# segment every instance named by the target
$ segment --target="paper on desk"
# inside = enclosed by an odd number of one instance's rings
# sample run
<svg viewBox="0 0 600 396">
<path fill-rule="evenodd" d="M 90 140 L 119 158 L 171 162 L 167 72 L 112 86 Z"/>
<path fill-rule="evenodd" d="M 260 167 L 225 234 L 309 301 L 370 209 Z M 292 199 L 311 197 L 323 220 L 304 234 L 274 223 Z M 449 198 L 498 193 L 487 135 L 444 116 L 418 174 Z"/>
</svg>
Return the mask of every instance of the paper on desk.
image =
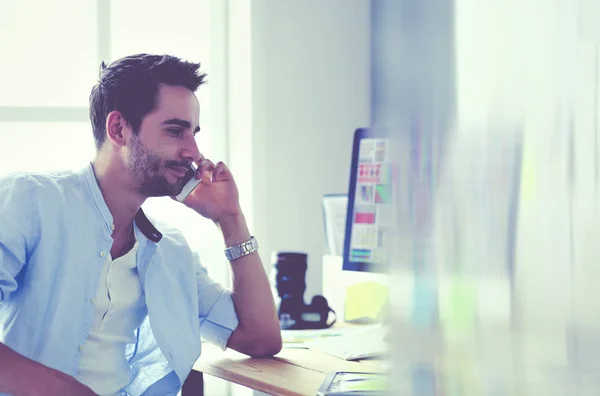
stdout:
<svg viewBox="0 0 600 396">
<path fill-rule="evenodd" d="M 319 329 L 315 330 L 281 330 L 283 344 L 291 344 L 302 343 L 318 338 L 330 337 L 335 336 L 341 335 L 343 333 L 337 329 Z"/>
<path fill-rule="evenodd" d="M 323 339 L 329 337 L 335 337 L 350 333 L 368 330 L 373 327 L 381 327 L 380 323 L 371 325 L 365 325 L 348 327 L 308 330 L 282 330 L 281 332 L 283 344 L 287 347 L 308 347 L 303 345 L 308 342 L 319 339 Z"/>
<path fill-rule="evenodd" d="M 348 198 L 346 194 L 328 194 L 323 197 L 323 211 L 327 251 L 327 255 L 341 256 L 343 255 L 345 228 L 347 206 Z"/>
</svg>

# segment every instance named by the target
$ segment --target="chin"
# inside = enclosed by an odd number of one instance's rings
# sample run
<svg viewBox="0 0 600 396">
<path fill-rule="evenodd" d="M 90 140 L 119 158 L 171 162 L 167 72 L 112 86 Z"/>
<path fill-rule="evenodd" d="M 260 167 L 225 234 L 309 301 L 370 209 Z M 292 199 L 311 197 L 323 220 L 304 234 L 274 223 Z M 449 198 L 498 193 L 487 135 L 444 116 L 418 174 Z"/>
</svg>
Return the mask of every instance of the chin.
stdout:
<svg viewBox="0 0 600 396">
<path fill-rule="evenodd" d="M 175 196 L 179 194 L 183 189 L 182 181 L 175 183 L 155 183 L 147 184 L 141 188 L 140 188 L 139 192 L 144 195 L 148 197 L 166 197 Z"/>
<path fill-rule="evenodd" d="M 173 190 L 172 194 L 169 194 L 169 196 L 176 196 L 180 194 L 183 190 L 183 188 L 178 188 Z"/>
</svg>

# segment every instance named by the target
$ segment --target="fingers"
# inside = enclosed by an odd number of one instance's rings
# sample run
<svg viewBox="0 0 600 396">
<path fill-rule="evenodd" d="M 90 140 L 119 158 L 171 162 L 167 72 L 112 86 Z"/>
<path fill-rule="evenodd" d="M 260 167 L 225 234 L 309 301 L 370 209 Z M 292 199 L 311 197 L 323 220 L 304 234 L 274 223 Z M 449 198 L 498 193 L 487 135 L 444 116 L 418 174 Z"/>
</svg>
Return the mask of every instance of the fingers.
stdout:
<svg viewBox="0 0 600 396">
<path fill-rule="evenodd" d="M 200 164 L 206 159 L 202 153 L 199 153 L 199 159 L 196 161 L 193 162 L 195 163 L 197 167 L 200 167 Z"/>
<path fill-rule="evenodd" d="M 211 160 L 207 159 L 202 159 L 199 163 L 198 168 L 196 172 L 196 179 L 205 179 L 210 181 L 212 177 L 213 170 L 215 169 L 215 165 L 214 164 Z"/>
<path fill-rule="evenodd" d="M 206 159 L 202 153 L 200 153 L 200 156 L 198 160 L 193 162 L 196 168 L 196 173 L 195 177 L 199 180 L 202 176 L 203 168 L 203 163 Z"/>
<path fill-rule="evenodd" d="M 216 165 L 212 173 L 212 181 L 214 181 L 219 180 L 220 176 L 228 173 L 229 171 L 225 164 L 221 161 L 219 161 Z"/>
<path fill-rule="evenodd" d="M 223 177 L 228 178 L 226 177 L 230 175 L 230 171 L 224 162 L 220 161 L 215 165 L 212 161 L 201 156 L 201 159 L 197 162 L 198 166 L 195 177 L 197 179 L 202 179 L 205 181 L 212 182 L 223 179 Z"/>
</svg>

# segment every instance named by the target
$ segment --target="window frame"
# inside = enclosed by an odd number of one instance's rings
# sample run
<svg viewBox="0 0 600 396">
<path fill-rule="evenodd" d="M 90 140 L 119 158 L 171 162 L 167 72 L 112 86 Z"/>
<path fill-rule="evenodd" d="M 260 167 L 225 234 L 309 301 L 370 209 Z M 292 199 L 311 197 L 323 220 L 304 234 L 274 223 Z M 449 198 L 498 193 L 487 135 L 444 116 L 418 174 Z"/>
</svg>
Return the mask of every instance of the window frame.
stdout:
<svg viewBox="0 0 600 396">
<path fill-rule="evenodd" d="M 228 76 L 229 72 L 228 67 L 229 46 L 228 35 L 229 3 L 221 0 L 206 0 L 210 13 L 210 34 L 209 49 L 212 69 L 210 75 L 210 84 L 216 88 L 211 90 L 210 103 L 210 124 L 206 130 L 219 132 L 210 134 L 210 148 L 213 159 L 228 162 Z M 5 122 L 28 123 L 34 122 L 42 124 L 47 123 L 89 123 L 89 107 L 57 106 L 53 107 L 37 106 L 9 106 L 1 105 L 0 110 L 0 124 Z M 102 61 L 111 60 L 111 6 L 112 0 L 96 0 L 96 64 L 100 65 Z M 227 287 L 231 287 L 231 279 L 227 266 L 220 263 L 213 265 L 203 259 L 203 264 L 209 267 L 211 278 Z M 213 254 L 208 254 L 209 259 Z"/>
</svg>

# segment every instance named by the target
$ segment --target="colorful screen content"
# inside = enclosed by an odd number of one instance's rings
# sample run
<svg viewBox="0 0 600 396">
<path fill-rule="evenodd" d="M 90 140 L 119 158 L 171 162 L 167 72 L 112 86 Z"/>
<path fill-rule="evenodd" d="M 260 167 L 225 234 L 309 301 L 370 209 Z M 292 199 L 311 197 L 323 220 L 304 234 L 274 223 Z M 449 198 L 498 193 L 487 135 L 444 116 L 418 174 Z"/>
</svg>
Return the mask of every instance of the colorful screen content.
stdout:
<svg viewBox="0 0 600 396">
<path fill-rule="evenodd" d="M 376 138 L 364 138 L 360 140 L 356 181 L 356 188 L 354 192 L 354 200 L 349 258 L 350 262 L 373 264 L 386 264 L 388 259 L 388 246 L 389 239 L 394 230 L 395 211 L 393 202 L 395 198 L 395 167 L 391 160 L 392 154 L 391 143 L 390 139 Z"/>
</svg>

